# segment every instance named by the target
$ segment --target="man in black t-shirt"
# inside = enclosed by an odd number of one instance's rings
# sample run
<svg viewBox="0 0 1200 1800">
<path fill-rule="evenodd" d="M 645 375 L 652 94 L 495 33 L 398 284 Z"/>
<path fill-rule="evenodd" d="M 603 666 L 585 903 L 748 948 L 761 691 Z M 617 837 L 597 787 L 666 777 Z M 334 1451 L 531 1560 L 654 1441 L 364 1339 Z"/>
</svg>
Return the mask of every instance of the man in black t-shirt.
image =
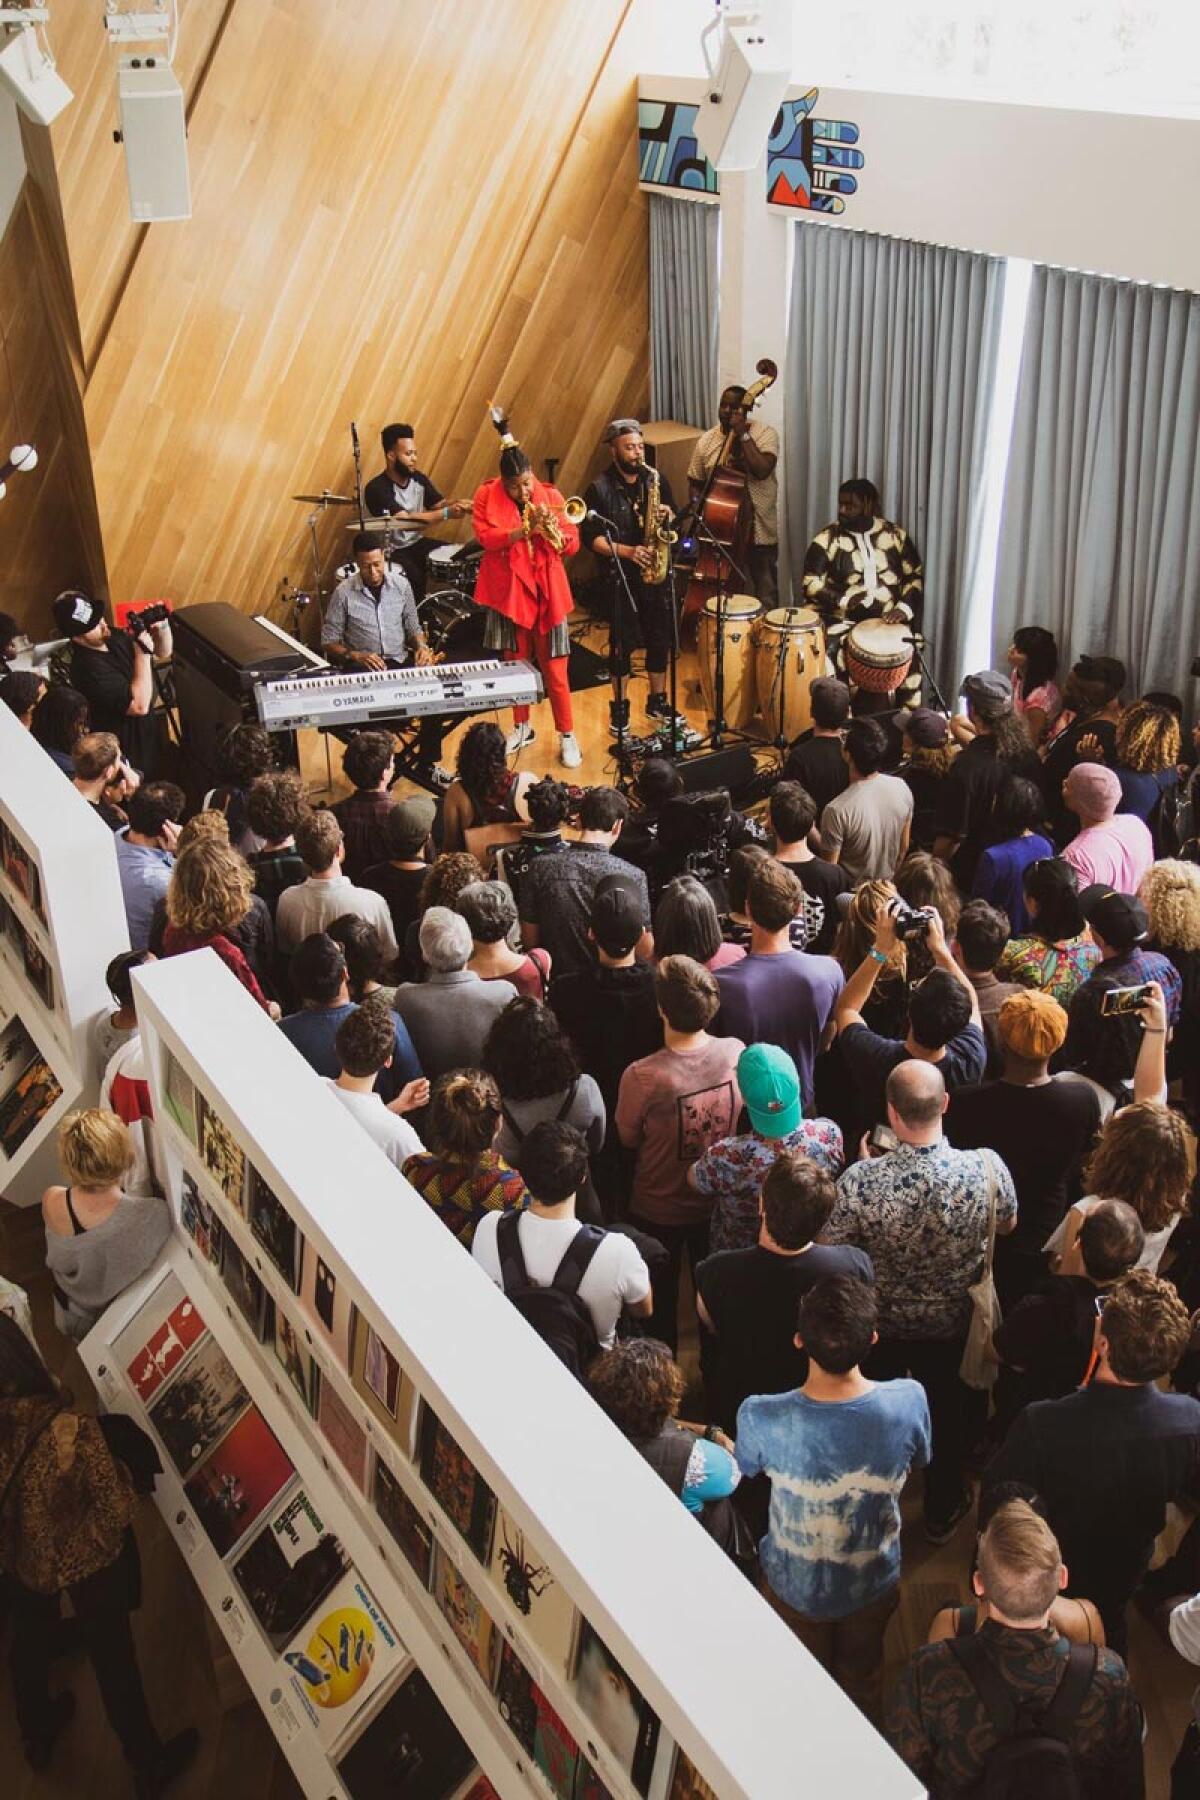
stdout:
<svg viewBox="0 0 1200 1800">
<path fill-rule="evenodd" d="M 1080 1171 L 1101 1124 L 1101 1105 L 1093 1084 L 1067 1074 L 1050 1077 L 1047 1064 L 1065 1040 L 1068 1016 L 1051 994 L 1028 989 L 1007 999 L 997 1021 L 1004 1068 L 1001 1079 L 952 1093 L 946 1119 L 946 1136 L 957 1149 L 993 1148 L 1009 1167 L 1017 1194 L 1018 1214 L 1014 1231 L 996 1242 L 995 1279 L 1005 1311 L 1043 1279 L 1048 1271 L 1042 1248 L 1080 1192 Z"/>
<path fill-rule="evenodd" d="M 431 479 L 418 468 L 413 425 L 406 423 L 387 424 L 380 437 L 386 468 L 364 485 L 363 500 L 369 516 L 404 515 L 392 537 L 390 557 L 404 568 L 418 604 L 424 600 L 427 582 L 427 562 L 436 541 L 425 537 L 420 527 L 462 517 L 471 510 L 469 500 L 446 501 Z"/>
<path fill-rule="evenodd" d="M 853 889 L 853 883 L 843 868 L 814 855 L 808 847 L 808 838 L 818 813 L 815 798 L 795 781 L 781 781 L 772 792 L 769 803 L 770 824 L 776 840 L 775 858 L 791 871 L 804 891 L 805 947 L 811 954 L 830 955 L 841 918 L 836 897 Z"/>
<path fill-rule="evenodd" d="M 1047 806 L 1047 815 L 1056 843 L 1063 848 L 1077 832 L 1077 821 L 1062 799 L 1062 785 L 1072 768 L 1084 760 L 1112 767 L 1116 764 L 1116 728 L 1121 710 L 1120 697 L 1126 681 L 1125 665 L 1115 658 L 1082 656 L 1073 666 L 1063 685 L 1063 712 L 1074 716 L 1061 732 L 1052 732 L 1042 771 L 1042 784 Z"/>
<path fill-rule="evenodd" d="M 159 739 L 159 721 L 154 715 L 153 666 L 169 661 L 173 648 L 169 621 L 164 620 L 134 636 L 124 631 L 113 632 L 106 619 L 102 604 L 78 590 L 67 590 L 56 597 L 52 609 L 56 625 L 63 635 L 71 639 L 70 684 L 87 698 L 92 731 L 113 733 L 119 738 L 126 760 L 145 775 L 154 775 Z"/>
<path fill-rule="evenodd" d="M 849 771 L 842 752 L 843 730 L 850 716 L 851 704 L 849 686 L 835 678 L 819 677 L 809 684 L 813 728 L 799 737 L 788 752 L 783 771 L 783 779 L 797 782 L 814 797 L 818 818 L 829 802 L 849 786 Z"/>
<path fill-rule="evenodd" d="M 801 1150 L 781 1153 L 770 1170 L 760 1193 L 760 1240 L 752 1248 L 719 1252 L 697 1265 L 698 1315 L 712 1340 L 711 1355 L 704 1358 L 708 1387 L 708 1417 L 732 1432 L 740 1403 L 751 1394 L 788 1392 L 807 1379 L 808 1357 L 795 1343 L 800 1298 L 826 1277 L 852 1276 L 873 1284 L 875 1274 L 869 1255 L 852 1246 L 826 1246 L 814 1241 L 832 1213 L 838 1195 L 833 1179 Z"/>
</svg>

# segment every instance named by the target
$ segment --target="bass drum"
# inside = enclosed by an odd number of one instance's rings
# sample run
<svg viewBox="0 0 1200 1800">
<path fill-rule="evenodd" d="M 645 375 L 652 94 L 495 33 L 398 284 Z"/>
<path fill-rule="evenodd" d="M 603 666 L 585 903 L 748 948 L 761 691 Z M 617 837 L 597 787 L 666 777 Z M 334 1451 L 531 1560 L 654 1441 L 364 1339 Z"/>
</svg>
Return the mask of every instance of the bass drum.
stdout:
<svg viewBox="0 0 1200 1800">
<path fill-rule="evenodd" d="M 755 671 L 758 698 L 769 741 L 790 744 L 812 724 L 810 683 L 825 673 L 826 659 L 825 637 L 818 612 L 810 608 L 787 607 L 770 610 L 761 617 L 756 630 Z"/>
<path fill-rule="evenodd" d="M 456 588 L 429 590 L 419 609 L 422 625 L 430 647 L 441 661 L 454 663 L 493 660 L 496 653 L 484 650 L 486 610 Z"/>
<path fill-rule="evenodd" d="M 762 612 L 761 604 L 754 595 L 734 594 L 722 599 L 714 594 L 704 602 L 697 628 L 697 645 L 701 686 L 708 717 L 716 719 L 716 673 L 719 613 L 724 612 L 721 630 L 724 640 L 724 720 L 731 729 L 745 731 L 758 711 L 754 675 L 754 626 Z"/>
</svg>

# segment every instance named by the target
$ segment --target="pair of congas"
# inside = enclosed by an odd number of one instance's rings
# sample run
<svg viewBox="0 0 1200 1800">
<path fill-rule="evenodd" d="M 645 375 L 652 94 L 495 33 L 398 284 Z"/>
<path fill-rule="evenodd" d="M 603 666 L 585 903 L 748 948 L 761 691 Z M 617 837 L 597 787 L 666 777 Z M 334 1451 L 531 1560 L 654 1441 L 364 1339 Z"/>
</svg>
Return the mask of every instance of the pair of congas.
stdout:
<svg viewBox="0 0 1200 1800">
<path fill-rule="evenodd" d="M 827 671 L 825 634 L 817 610 L 801 606 L 764 610 L 755 595 L 737 594 L 721 599 L 709 597 L 699 618 L 697 643 L 702 691 L 709 717 L 715 717 L 718 638 L 723 637 L 725 723 L 731 728 L 745 732 L 760 712 L 770 741 L 792 742 L 812 725 L 810 683 Z M 863 619 L 846 634 L 845 658 L 848 677 L 855 687 L 882 694 L 894 693 L 904 682 L 912 662 L 909 625 Z"/>
<path fill-rule="evenodd" d="M 810 682 L 825 672 L 825 638 L 818 614 L 813 609 L 790 607 L 765 611 L 755 595 L 735 594 L 722 599 L 709 597 L 699 618 L 697 642 L 703 696 L 710 718 L 716 714 L 716 670 L 719 639 L 724 639 L 724 719 L 729 728 L 745 732 L 760 711 L 771 740 L 781 735 L 789 741 L 811 725 Z"/>
</svg>

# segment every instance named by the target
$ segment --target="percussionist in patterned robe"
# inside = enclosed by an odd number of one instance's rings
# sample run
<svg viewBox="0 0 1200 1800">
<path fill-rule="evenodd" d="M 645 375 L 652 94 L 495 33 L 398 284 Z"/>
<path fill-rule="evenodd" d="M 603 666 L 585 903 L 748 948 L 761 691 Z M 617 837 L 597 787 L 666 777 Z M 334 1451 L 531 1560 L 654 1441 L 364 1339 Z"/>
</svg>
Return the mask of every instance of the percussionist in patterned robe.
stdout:
<svg viewBox="0 0 1200 1800">
<path fill-rule="evenodd" d="M 923 601 L 924 568 L 915 544 L 903 527 L 883 517 L 879 492 L 869 480 L 857 478 L 842 482 L 838 492 L 838 519 L 816 534 L 806 554 L 801 582 L 805 602 L 818 608 L 824 618 L 829 652 L 839 675 L 846 679 L 845 638 L 854 625 L 865 619 L 902 623 L 919 634 Z M 920 666 L 913 666 L 891 704 L 899 707 L 919 704 L 921 685 Z"/>
</svg>

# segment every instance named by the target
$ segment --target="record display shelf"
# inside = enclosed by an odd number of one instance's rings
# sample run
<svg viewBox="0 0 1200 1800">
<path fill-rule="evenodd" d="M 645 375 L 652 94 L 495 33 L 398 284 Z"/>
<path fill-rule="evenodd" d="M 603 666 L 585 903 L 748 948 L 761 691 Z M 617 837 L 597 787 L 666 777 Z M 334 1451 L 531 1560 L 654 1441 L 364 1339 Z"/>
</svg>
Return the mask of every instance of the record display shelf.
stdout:
<svg viewBox="0 0 1200 1800">
<path fill-rule="evenodd" d="M 914 1800 L 922 1788 L 209 950 L 147 966 L 134 979 L 176 1232 L 155 1271 L 112 1306 L 82 1347 L 106 1406 L 130 1412 L 156 1436 L 164 1466 L 155 1498 L 306 1795 L 364 1800 L 447 1800 L 457 1793 L 562 1800 L 730 1800 L 840 1791 Z"/>
<path fill-rule="evenodd" d="M 111 1005 L 103 977 L 110 959 L 130 946 L 111 834 L 73 785 L 6 707 L 0 707 L 0 1195 L 20 1205 L 34 1204 L 56 1173 L 54 1138 L 58 1120 L 71 1106 L 94 1104 L 99 1083 L 91 1062 L 90 1032 L 97 1013 Z"/>
</svg>

